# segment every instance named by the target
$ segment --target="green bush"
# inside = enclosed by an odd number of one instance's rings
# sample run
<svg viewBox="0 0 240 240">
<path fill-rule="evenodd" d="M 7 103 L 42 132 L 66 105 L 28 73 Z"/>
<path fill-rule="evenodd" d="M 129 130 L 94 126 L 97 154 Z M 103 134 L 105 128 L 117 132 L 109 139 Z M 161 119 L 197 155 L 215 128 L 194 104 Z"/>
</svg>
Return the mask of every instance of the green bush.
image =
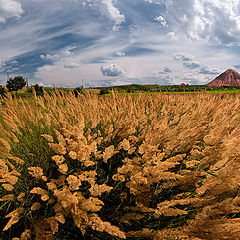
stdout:
<svg viewBox="0 0 240 240">
<path fill-rule="evenodd" d="M 103 89 L 100 90 L 99 95 L 103 95 L 108 94 L 110 93 L 108 89 L 103 88 Z"/>
<path fill-rule="evenodd" d="M 35 84 L 33 87 L 35 91 L 37 96 L 43 96 L 43 86 L 39 86 L 38 84 Z"/>
</svg>

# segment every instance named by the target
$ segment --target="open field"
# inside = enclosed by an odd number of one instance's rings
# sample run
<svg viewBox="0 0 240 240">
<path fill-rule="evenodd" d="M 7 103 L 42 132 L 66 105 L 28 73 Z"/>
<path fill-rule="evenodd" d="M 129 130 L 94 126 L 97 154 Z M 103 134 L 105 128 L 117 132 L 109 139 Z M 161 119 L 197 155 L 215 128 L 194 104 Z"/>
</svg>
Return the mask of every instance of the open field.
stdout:
<svg viewBox="0 0 240 240">
<path fill-rule="evenodd" d="M 209 87 L 205 85 L 183 85 L 185 86 L 179 85 L 165 85 L 167 86 L 161 85 L 143 85 L 131 84 L 133 85 L 129 85 L 115 86 L 111 87 L 99 88 L 99 90 L 102 89 L 111 92 L 112 89 L 116 92 L 123 93 L 136 93 L 140 92 L 145 93 L 168 93 L 166 94 L 175 93 L 198 93 L 202 92 L 209 93 L 229 93 L 240 92 L 240 88 L 238 87 L 230 86 L 226 87 Z"/>
<path fill-rule="evenodd" d="M 211 93 L 215 94 L 226 93 L 240 93 L 240 88 L 236 87 L 207 87 L 204 85 L 186 85 L 184 88 L 178 85 L 169 86 L 149 85 L 138 85 L 127 85 L 111 87 L 101 88 L 84 88 L 81 90 L 81 88 L 76 89 L 84 92 L 87 92 L 101 95 L 101 90 L 105 91 L 103 95 L 111 95 L 113 91 L 120 94 L 127 94 L 138 95 L 139 93 L 144 94 L 160 94 L 158 93 L 165 94 L 188 94 Z M 29 87 L 25 87 L 18 91 L 17 95 L 24 99 L 31 98 L 32 95 L 31 90 L 33 86 Z M 44 91 L 50 94 L 56 90 L 63 91 L 68 93 L 75 90 L 76 88 L 60 88 L 48 87 L 44 87 Z M 14 92 L 11 93 L 14 94 Z"/>
<path fill-rule="evenodd" d="M 210 94 L 206 93 L 188 94 L 139 94 L 135 96 L 115 94 L 104 96 L 87 93 L 78 95 L 56 90 L 55 94 L 40 96 L 30 96 L 26 99 L 8 97 L 0 110 L 0 240 L 16 239 L 27 240 L 77 239 L 112 240 L 122 239 L 187 240 L 214 240 L 219 239 L 238 240 L 240 235 L 240 115 L 240 94 Z"/>
<path fill-rule="evenodd" d="M 183 92 L 185 91 L 179 92 L 146 92 L 148 91 L 144 92 L 139 92 L 127 93 L 119 93 L 122 94 L 134 94 L 132 95 L 136 94 L 138 95 L 139 93 L 142 94 L 164 94 L 162 95 L 167 94 L 202 94 L 200 93 L 205 94 L 227 94 L 236 93 L 240 93 L 240 89 L 223 89 L 221 90 L 215 90 L 201 91 L 189 92 L 187 91 Z M 108 94 L 111 95 L 111 94 L 112 93 Z"/>
</svg>

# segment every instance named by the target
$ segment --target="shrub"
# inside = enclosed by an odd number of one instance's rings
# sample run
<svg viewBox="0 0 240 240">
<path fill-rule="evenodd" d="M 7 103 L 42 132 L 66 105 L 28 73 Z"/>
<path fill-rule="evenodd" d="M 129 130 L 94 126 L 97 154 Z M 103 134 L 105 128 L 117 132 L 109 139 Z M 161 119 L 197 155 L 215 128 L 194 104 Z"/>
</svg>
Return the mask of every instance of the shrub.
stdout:
<svg viewBox="0 0 240 240">
<path fill-rule="evenodd" d="M 110 93 L 108 89 L 102 88 L 99 93 L 99 95 L 103 95 L 108 94 Z"/>
<path fill-rule="evenodd" d="M 43 86 L 38 86 L 40 85 L 37 84 L 33 85 L 34 90 L 37 96 L 43 96 Z M 31 92 L 33 92 L 32 89 Z"/>
</svg>

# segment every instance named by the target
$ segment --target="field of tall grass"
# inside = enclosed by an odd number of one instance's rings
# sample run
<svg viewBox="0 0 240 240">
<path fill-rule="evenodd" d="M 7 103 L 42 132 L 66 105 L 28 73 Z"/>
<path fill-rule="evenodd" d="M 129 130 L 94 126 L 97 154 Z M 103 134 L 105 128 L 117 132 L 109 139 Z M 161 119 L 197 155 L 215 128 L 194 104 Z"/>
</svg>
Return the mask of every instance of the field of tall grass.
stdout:
<svg viewBox="0 0 240 240">
<path fill-rule="evenodd" d="M 9 96 L 3 101 L 0 112 L 0 239 L 28 240 L 79 239 L 109 240 L 128 239 L 181 240 L 185 239 L 196 240 L 240 239 L 240 94 L 178 94 L 170 95 L 164 94 L 131 96 L 123 95 L 100 96 L 93 94 L 77 95 L 57 91 L 50 95 L 45 92 L 44 97 L 36 96 L 26 100 Z"/>
</svg>

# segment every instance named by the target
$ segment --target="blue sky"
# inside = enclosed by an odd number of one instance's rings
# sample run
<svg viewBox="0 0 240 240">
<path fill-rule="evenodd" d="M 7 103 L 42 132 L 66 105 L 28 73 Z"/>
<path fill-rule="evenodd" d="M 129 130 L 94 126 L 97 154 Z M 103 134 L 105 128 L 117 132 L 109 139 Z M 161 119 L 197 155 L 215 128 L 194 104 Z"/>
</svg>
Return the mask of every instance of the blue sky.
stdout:
<svg viewBox="0 0 240 240">
<path fill-rule="evenodd" d="M 7 76 L 22 75 L 27 78 L 31 84 L 41 84 L 48 86 L 77 87 L 84 83 L 85 87 L 107 86 L 125 84 L 179 84 L 183 82 L 190 84 L 205 84 L 227 69 L 232 68 L 240 72 L 240 1 L 234 0 L 81 0 L 0 0 L 0 85 L 5 85 Z"/>
</svg>

